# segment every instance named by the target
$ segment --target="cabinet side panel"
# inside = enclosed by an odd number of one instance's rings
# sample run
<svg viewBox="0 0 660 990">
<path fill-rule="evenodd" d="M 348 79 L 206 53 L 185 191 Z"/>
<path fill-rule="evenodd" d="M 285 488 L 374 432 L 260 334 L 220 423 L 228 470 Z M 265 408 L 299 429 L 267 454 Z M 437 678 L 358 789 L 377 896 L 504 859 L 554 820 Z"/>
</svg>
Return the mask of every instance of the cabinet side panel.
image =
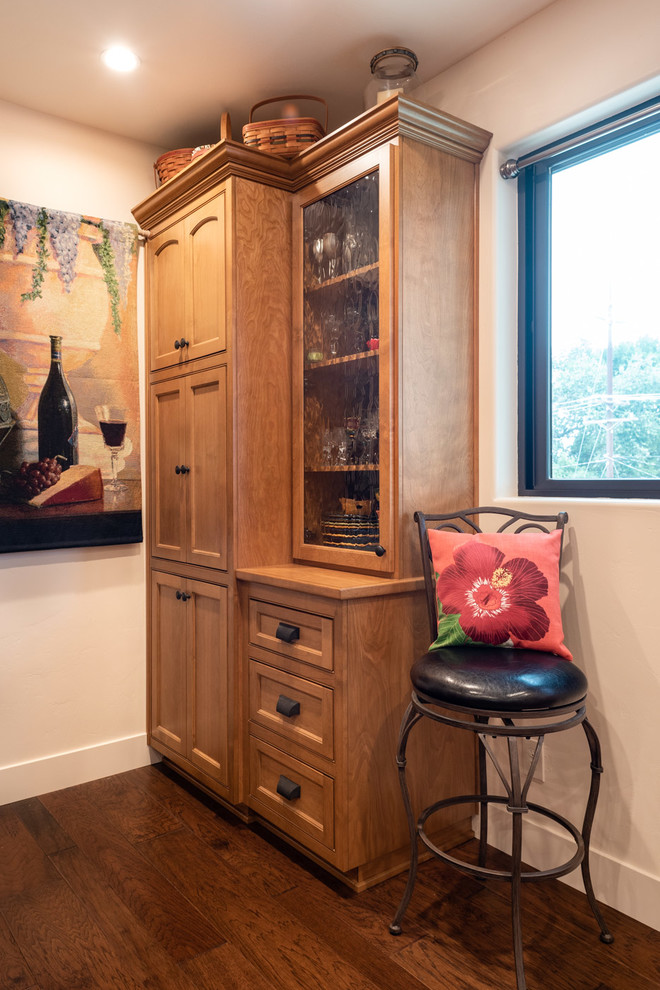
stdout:
<svg viewBox="0 0 660 990">
<path fill-rule="evenodd" d="M 234 534 L 235 566 L 258 566 L 291 561 L 291 255 L 290 204 L 288 193 L 242 180 L 236 180 L 234 261 L 235 279 L 234 384 Z"/>
<path fill-rule="evenodd" d="M 400 164 L 400 337 L 399 368 L 400 378 L 399 477 L 402 524 L 402 575 L 409 576 L 421 573 L 417 535 L 412 518 L 415 510 L 442 511 L 474 504 L 474 408 L 475 296 L 476 166 L 429 146 L 404 138 Z"/>
<path fill-rule="evenodd" d="M 410 698 L 410 665 L 428 646 L 428 628 L 424 595 L 420 593 L 351 603 L 348 615 L 348 670 L 347 747 L 349 770 L 347 827 L 349 831 L 350 867 L 369 862 L 407 845 L 409 838 L 395 761 L 400 724 Z M 415 817 L 428 805 L 451 795 L 474 792 L 475 767 L 471 733 L 450 730 L 425 719 L 412 730 L 407 750 L 408 774 Z M 441 828 L 468 818 L 471 812 L 467 805 L 448 809 L 434 817 L 434 827 Z"/>
</svg>

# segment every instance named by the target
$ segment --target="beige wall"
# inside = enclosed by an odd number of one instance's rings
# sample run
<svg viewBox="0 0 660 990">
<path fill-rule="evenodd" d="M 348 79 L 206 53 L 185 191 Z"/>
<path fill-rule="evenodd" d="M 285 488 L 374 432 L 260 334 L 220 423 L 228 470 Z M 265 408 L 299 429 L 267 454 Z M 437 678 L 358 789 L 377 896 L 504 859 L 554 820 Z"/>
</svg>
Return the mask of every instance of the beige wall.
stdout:
<svg viewBox="0 0 660 990">
<path fill-rule="evenodd" d="M 143 544 L 132 546 L 0 554 L 0 804 L 150 762 L 145 733 L 145 593 Z M 132 222 L 130 208 L 153 189 L 153 161 L 160 151 L 0 102 L 0 196 L 62 210 Z M 138 301 L 141 340 L 143 301 L 141 292 Z"/>
<path fill-rule="evenodd" d="M 660 706 L 660 620 L 658 568 L 660 549 L 660 506 L 659 502 L 579 499 L 540 503 L 516 498 L 516 287 L 516 183 L 500 179 L 498 165 L 559 135 L 660 93 L 660 5 L 654 0 L 561 0 L 424 86 L 414 95 L 493 132 L 494 136 L 482 170 L 480 256 L 480 503 L 499 502 L 568 510 L 570 522 L 564 591 L 567 641 L 591 681 L 590 717 L 601 737 L 605 770 L 593 840 L 593 870 L 599 898 L 660 930 L 660 750 L 656 739 Z M 587 788 L 587 749 L 581 730 L 548 741 L 545 782 L 537 785 L 531 800 L 555 806 L 570 818 L 581 820 Z M 531 825 L 528 855 L 540 865 L 546 864 L 547 827 Z"/>
</svg>

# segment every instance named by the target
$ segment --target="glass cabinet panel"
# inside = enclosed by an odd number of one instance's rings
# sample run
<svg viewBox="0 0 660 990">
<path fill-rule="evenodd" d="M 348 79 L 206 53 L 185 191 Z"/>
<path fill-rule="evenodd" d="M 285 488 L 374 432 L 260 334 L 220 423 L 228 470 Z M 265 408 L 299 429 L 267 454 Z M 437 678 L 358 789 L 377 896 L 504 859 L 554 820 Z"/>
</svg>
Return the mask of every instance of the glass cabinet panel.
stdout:
<svg viewBox="0 0 660 990">
<path fill-rule="evenodd" d="M 303 385 L 303 460 L 304 544 L 343 550 L 369 552 L 382 555 L 380 523 L 380 440 L 379 173 L 376 169 L 320 199 L 302 207 L 303 251 L 302 337 L 304 378 Z"/>
</svg>

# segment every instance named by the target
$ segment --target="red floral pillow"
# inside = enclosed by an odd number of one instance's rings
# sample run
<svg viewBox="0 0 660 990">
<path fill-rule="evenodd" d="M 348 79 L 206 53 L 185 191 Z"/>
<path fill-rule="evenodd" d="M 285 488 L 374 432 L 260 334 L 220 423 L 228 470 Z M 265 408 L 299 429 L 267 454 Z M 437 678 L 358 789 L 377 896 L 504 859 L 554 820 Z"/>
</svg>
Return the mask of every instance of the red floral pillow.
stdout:
<svg viewBox="0 0 660 990">
<path fill-rule="evenodd" d="M 428 534 L 437 583 L 438 636 L 430 649 L 473 644 L 514 647 L 552 652 L 568 660 L 573 659 L 564 642 L 559 597 L 559 561 L 562 532 L 485 533 L 471 534 L 429 529 Z"/>
</svg>

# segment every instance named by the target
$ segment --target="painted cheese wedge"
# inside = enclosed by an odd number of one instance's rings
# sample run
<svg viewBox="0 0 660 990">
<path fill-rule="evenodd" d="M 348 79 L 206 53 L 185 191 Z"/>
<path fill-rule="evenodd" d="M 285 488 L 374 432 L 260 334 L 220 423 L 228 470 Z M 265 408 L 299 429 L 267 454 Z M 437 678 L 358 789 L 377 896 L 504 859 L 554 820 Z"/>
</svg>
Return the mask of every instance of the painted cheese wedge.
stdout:
<svg viewBox="0 0 660 990">
<path fill-rule="evenodd" d="M 39 507 L 67 504 L 101 499 L 103 495 L 103 485 L 100 468 L 82 465 L 72 465 L 55 484 L 43 491 L 28 502 L 29 505 Z"/>
</svg>

